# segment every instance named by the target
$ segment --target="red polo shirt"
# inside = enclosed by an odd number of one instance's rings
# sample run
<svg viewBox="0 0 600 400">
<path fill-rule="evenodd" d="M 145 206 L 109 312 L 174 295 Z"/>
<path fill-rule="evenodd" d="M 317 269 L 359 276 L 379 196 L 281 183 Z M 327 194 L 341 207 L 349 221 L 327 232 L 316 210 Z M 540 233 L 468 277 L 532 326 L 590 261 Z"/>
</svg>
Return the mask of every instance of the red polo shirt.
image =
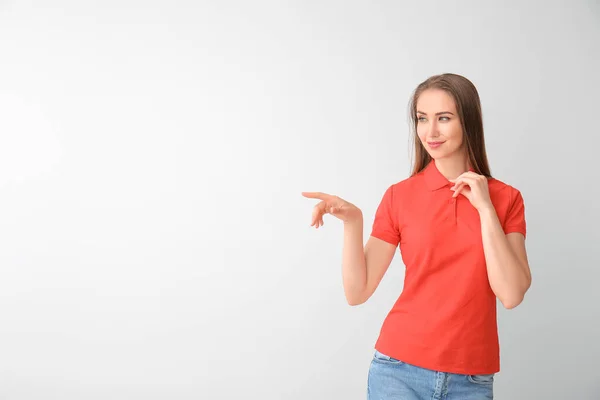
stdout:
<svg viewBox="0 0 600 400">
<path fill-rule="evenodd" d="M 496 305 L 496 298 L 489 284 L 483 247 L 479 214 L 463 194 L 452 199 L 451 183 L 439 171 L 433 161 L 419 173 L 389 187 L 386 191 L 376 213 L 371 235 L 394 245 L 399 245 L 402 259 L 406 267 L 403 291 L 385 319 L 375 346 L 380 352 L 413 365 L 437 371 L 464 374 L 490 374 L 500 371 Z M 491 199 L 505 233 L 516 232 L 526 234 L 523 199 L 519 190 L 491 177 L 488 184 Z"/>
</svg>

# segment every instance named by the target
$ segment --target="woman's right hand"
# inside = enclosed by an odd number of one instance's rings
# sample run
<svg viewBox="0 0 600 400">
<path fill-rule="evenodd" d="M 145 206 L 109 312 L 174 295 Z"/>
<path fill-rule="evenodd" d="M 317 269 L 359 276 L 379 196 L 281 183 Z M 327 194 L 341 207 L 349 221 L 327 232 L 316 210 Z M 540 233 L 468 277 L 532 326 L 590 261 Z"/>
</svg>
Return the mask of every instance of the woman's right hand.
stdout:
<svg viewBox="0 0 600 400">
<path fill-rule="evenodd" d="M 314 206 L 311 222 L 311 226 L 318 228 L 324 224 L 323 217 L 326 214 L 330 214 L 336 217 L 346 223 L 351 223 L 360 220 L 362 217 L 362 211 L 354 205 L 340 198 L 340 197 L 319 192 L 301 192 L 304 197 L 317 199 L 321 200 L 318 204 Z"/>
</svg>

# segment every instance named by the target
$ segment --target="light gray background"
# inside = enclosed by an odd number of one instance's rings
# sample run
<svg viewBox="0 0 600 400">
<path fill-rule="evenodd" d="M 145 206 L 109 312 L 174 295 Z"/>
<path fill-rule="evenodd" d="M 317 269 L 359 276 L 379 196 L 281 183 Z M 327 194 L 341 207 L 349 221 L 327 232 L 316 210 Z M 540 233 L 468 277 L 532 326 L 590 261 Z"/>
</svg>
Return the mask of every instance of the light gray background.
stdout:
<svg viewBox="0 0 600 400">
<path fill-rule="evenodd" d="M 382 321 L 402 289 L 403 266 L 398 255 L 373 297 L 361 307 L 346 305 L 341 284 L 342 225 L 331 217 L 319 231 L 309 227 L 313 201 L 300 197 L 301 190 L 334 193 L 358 205 L 365 214 L 365 241 L 384 189 L 408 176 L 410 169 L 407 106 L 412 89 L 428 76 L 443 72 L 461 73 L 476 83 L 482 99 L 488 153 L 494 176 L 522 190 L 525 201 L 533 284 L 522 306 L 499 312 L 502 372 L 496 376 L 497 399 L 600 399 L 599 249 L 598 120 L 600 13 L 597 1 L 428 2 L 370 1 L 57 1 L 0 1 L 0 399 L 365 399 L 368 368 Z"/>
</svg>

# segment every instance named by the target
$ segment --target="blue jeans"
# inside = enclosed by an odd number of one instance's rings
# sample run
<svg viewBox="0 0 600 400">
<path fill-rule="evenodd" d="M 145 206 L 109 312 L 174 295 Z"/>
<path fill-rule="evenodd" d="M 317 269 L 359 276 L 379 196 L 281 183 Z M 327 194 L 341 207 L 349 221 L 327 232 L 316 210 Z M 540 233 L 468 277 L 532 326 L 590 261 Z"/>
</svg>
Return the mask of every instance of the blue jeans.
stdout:
<svg viewBox="0 0 600 400">
<path fill-rule="evenodd" d="M 488 400 L 493 399 L 493 388 L 494 374 L 484 375 L 466 375 L 440 372 L 418 367 L 390 357 L 376 350 L 369 369 L 368 380 L 368 400 Z"/>
</svg>

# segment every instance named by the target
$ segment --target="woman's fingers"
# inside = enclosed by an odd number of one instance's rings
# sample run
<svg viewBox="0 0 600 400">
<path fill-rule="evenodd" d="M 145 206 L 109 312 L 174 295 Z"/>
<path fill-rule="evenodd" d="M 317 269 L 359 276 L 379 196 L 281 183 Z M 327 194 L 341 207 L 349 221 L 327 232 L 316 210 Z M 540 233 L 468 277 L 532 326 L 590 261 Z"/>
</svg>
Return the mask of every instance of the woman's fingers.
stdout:
<svg viewBox="0 0 600 400">
<path fill-rule="evenodd" d="M 316 224 L 317 229 L 320 221 L 322 221 L 322 217 L 326 210 L 327 203 L 325 201 L 321 201 L 321 202 L 314 206 L 312 216 L 311 226 L 312 226 Z"/>
<path fill-rule="evenodd" d="M 347 204 L 344 200 L 336 196 L 321 192 L 302 192 L 303 197 L 318 199 L 322 201 L 313 207 L 311 222 L 311 226 L 315 226 L 316 229 L 325 224 L 323 218 L 325 214 L 331 214 L 343 220 L 342 208 Z"/>
<path fill-rule="evenodd" d="M 464 183 L 458 183 L 460 184 L 456 184 L 452 189 L 454 192 L 452 196 L 452 197 L 456 197 L 458 196 L 465 185 Z"/>
<path fill-rule="evenodd" d="M 323 218 L 325 214 L 334 214 L 331 209 L 336 209 L 336 207 L 329 206 L 326 202 L 322 202 L 314 207 L 312 221 L 311 226 L 315 226 L 317 228 L 324 225 L 324 218 Z"/>
<path fill-rule="evenodd" d="M 319 213 L 319 226 L 323 226 L 324 225 L 324 221 L 323 216 L 326 214 L 330 214 L 338 218 L 341 218 L 339 217 L 340 207 L 338 206 L 331 206 L 327 204 L 326 204 L 322 212 Z"/>
<path fill-rule="evenodd" d="M 317 199 L 325 201 L 330 200 L 334 197 L 333 196 L 325 193 L 319 192 L 301 192 L 304 197 Z"/>
</svg>

